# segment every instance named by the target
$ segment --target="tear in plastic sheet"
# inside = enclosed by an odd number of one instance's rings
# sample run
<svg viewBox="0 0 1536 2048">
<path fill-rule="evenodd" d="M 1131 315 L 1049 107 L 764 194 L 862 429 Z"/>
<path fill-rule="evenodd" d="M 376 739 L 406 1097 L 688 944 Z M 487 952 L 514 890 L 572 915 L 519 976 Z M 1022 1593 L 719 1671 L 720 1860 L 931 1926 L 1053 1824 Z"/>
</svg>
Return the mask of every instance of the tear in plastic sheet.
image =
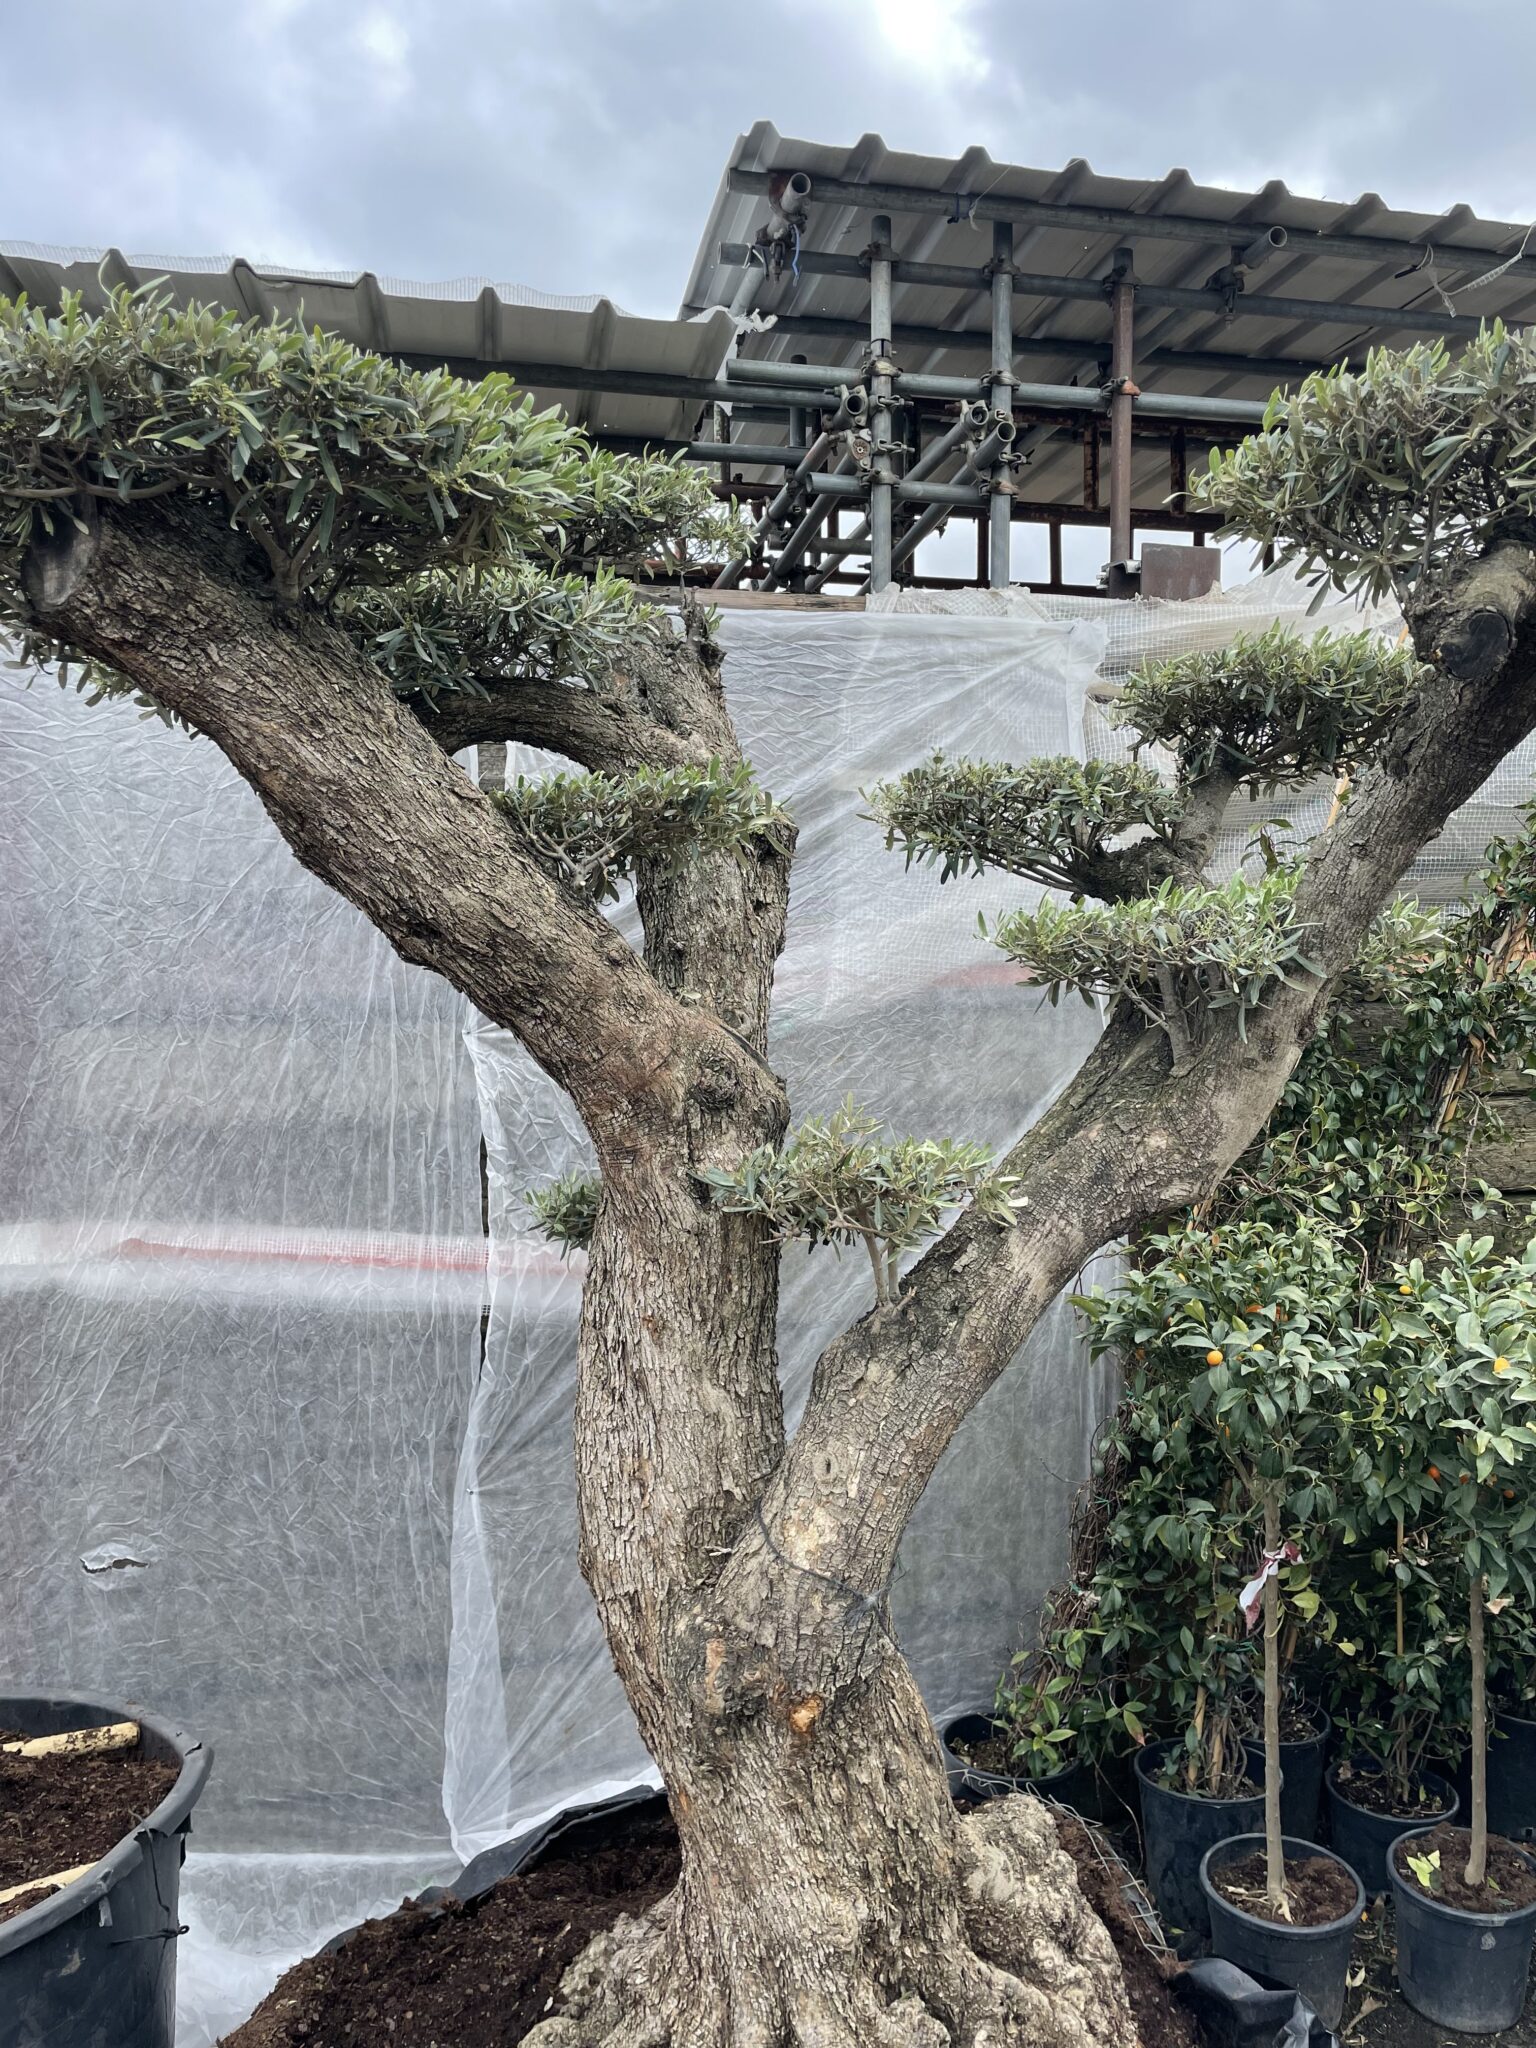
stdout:
<svg viewBox="0 0 1536 2048">
<path fill-rule="evenodd" d="M 0 1662 L 14 1680 L 149 1704 L 214 1743 L 216 1767 L 198 1811 L 182 1899 L 193 1931 L 179 1946 L 183 2048 L 195 2048 L 238 2019 L 298 1952 L 449 1867 L 441 1800 L 449 1625 L 449 1527 L 453 1477 L 476 1361 L 484 1250 L 478 1211 L 476 1101 L 461 1038 L 463 1003 L 445 984 L 400 962 L 358 914 L 298 868 L 257 803 L 210 745 L 39 681 L 27 690 L 12 676 L 0 690 L 0 841 L 6 848 L 5 972 L 0 977 L 0 1349 Z"/>
</svg>

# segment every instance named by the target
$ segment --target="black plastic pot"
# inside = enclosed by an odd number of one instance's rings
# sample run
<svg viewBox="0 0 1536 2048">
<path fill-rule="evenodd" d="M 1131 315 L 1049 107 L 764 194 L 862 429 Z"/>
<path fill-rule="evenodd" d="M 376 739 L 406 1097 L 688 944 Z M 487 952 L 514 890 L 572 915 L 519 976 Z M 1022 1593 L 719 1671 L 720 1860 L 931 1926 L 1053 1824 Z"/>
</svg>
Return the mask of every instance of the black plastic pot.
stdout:
<svg viewBox="0 0 1536 2048">
<path fill-rule="evenodd" d="M 1315 1736 L 1299 1741 L 1281 1741 L 1280 1750 L 1282 1776 L 1281 1821 L 1283 1833 L 1309 1841 L 1317 1831 L 1328 1745 L 1332 1735 L 1332 1719 L 1318 1707 L 1312 1712 L 1321 1724 Z M 1263 1741 L 1244 1741 L 1250 1773 L 1259 1783 L 1263 1781 L 1265 1765 Z"/>
<path fill-rule="evenodd" d="M 954 1742 L 969 1744 L 985 1741 L 996 1732 L 997 1725 L 990 1715 L 980 1711 L 952 1719 L 941 1729 L 941 1744 L 952 1794 L 968 1793 L 984 1799 L 1015 1792 L 1033 1792 L 1090 1818 L 1098 1818 L 1101 1812 L 1097 1775 L 1090 1764 L 1074 1761 L 1043 1777 L 1031 1778 L 988 1772 L 968 1763 L 954 1751 Z"/>
<path fill-rule="evenodd" d="M 1488 1822 L 1490 1830 L 1512 1841 L 1526 1841 L 1536 1838 L 1536 1722 L 1500 1710 L 1495 1716 L 1494 1739 L 1489 1743 L 1487 1759 Z"/>
<path fill-rule="evenodd" d="M 1514 2027 L 1524 2006 L 1536 1923 L 1536 1903 L 1507 1914 L 1475 1914 L 1434 1899 L 1397 1868 L 1400 1845 L 1429 1830 L 1416 1830 L 1399 1838 L 1388 1861 L 1396 1923 L 1398 1983 L 1407 2002 L 1430 2021 L 1455 2031 L 1482 2035 Z"/>
<path fill-rule="evenodd" d="M 1329 1767 L 1325 1776 L 1330 1827 L 1330 1842 L 1335 1854 L 1354 1870 L 1371 1896 L 1379 1895 L 1388 1888 L 1387 1856 L 1392 1844 L 1403 1834 L 1454 1818 L 1460 1808 L 1457 1793 L 1447 1780 L 1431 1770 L 1421 1773 L 1422 1788 L 1438 1803 L 1407 1817 L 1383 1814 L 1355 1804 L 1338 1785 L 1339 1762 Z M 1370 1766 L 1356 1758 L 1354 1767 L 1363 1771 Z"/>
<path fill-rule="evenodd" d="M 1155 1782 L 1155 1772 L 1177 1744 L 1167 1741 L 1147 1745 L 1137 1755 L 1135 1768 L 1139 1784 L 1146 1875 L 1165 1928 L 1185 1934 L 1204 1930 L 1208 1917 L 1199 1869 L 1207 1851 L 1229 1838 L 1263 1827 L 1263 1794 L 1219 1801 L 1175 1792 Z"/>
<path fill-rule="evenodd" d="M 130 1705 L 14 1695 L 0 1698 L 0 1725 L 32 1737 L 136 1719 L 146 1756 L 179 1765 L 179 1776 L 166 1798 L 88 1874 L 0 1925 L 0 2048 L 170 2048 L 174 2038 L 175 1940 L 185 1930 L 178 1921 L 179 1880 L 192 1808 L 202 1791 L 213 1759 L 209 1746 Z"/>
<path fill-rule="evenodd" d="M 1209 1908 L 1213 1953 L 1238 1966 L 1260 1982 L 1300 1993 L 1327 2027 L 1336 2029 L 1342 2017 L 1351 1944 L 1367 1900 L 1358 1875 L 1330 1853 L 1303 1839 L 1283 1836 L 1283 1851 L 1288 1860 L 1319 1857 L 1339 1864 L 1355 1883 L 1355 1901 L 1347 1915 L 1315 1927 L 1274 1923 L 1240 1909 L 1218 1891 L 1213 1879 L 1226 1866 L 1264 1848 L 1263 1833 L 1232 1838 L 1207 1851 L 1200 1865 L 1200 1884 Z"/>
</svg>

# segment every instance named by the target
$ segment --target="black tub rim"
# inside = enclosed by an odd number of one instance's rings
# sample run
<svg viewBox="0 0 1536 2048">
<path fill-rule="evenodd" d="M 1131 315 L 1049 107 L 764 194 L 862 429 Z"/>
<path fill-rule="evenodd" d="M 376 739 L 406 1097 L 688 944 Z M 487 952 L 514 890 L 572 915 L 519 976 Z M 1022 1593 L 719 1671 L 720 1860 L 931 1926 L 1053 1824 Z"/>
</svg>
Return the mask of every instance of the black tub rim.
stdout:
<svg viewBox="0 0 1536 2048">
<path fill-rule="evenodd" d="M 1304 1702 L 1308 1712 L 1317 1718 L 1321 1725 L 1315 1728 L 1311 1735 L 1304 1737 L 1282 1737 L 1281 1748 L 1305 1748 L 1330 1739 L 1335 1731 L 1335 1725 L 1331 1715 L 1321 1704 L 1310 1700 Z M 1264 1749 L 1264 1738 L 1262 1730 L 1256 1735 L 1245 1735 L 1241 1739 L 1246 1749 L 1253 1749 L 1262 1754 Z"/>
<path fill-rule="evenodd" d="M 20 1720 L 27 1705 L 69 1709 L 86 1717 L 77 1726 L 104 1726 L 132 1719 L 180 1758 L 178 1777 L 163 1800 L 84 1874 L 34 1906 L 0 1923 L 0 1960 L 55 1930 L 104 1898 L 137 1867 L 144 1854 L 140 1836 L 146 1832 L 173 1835 L 188 1818 L 205 1785 L 212 1762 L 212 1749 L 206 1742 L 142 1707 L 63 1694 L 11 1694 L 0 1696 L 0 1719 Z"/>
<path fill-rule="evenodd" d="M 1432 1826 L 1407 1830 L 1392 1843 L 1386 1854 L 1386 1867 L 1391 1884 L 1403 1893 L 1417 1909 L 1445 1922 L 1468 1928 L 1482 1925 L 1491 1928 L 1502 1928 L 1536 1922 L 1536 1899 L 1523 1907 L 1504 1913 L 1481 1913 L 1445 1904 L 1402 1876 L 1397 1866 L 1397 1851 L 1416 1837 L 1432 1833 L 1443 1822 L 1437 1821 Z M 1500 1838 L 1535 1870 L 1536 1853 L 1524 1845 Z"/>
<path fill-rule="evenodd" d="M 1356 1902 L 1348 1912 L 1326 1923 L 1298 1925 L 1272 1921 L 1246 1911 L 1217 1890 L 1210 1876 L 1211 1859 L 1236 1860 L 1231 1851 L 1263 1850 L 1267 1842 L 1263 1833 L 1249 1833 L 1226 1838 L 1208 1849 L 1202 1857 L 1198 1873 L 1200 1886 L 1207 1899 L 1219 1903 L 1222 1910 L 1251 1927 L 1300 1941 L 1308 1937 L 1320 1939 L 1357 1924 L 1366 1907 L 1367 1893 L 1358 1872 L 1331 1848 L 1300 1838 L 1282 1835 L 1282 1848 L 1287 1863 L 1313 1857 L 1333 1862 L 1355 1883 Z"/>
<path fill-rule="evenodd" d="M 1431 1782 L 1442 1787 L 1449 1796 L 1449 1803 L 1438 1808 L 1431 1816 L 1387 1814 L 1359 1804 L 1337 1782 L 1337 1773 L 1345 1765 L 1354 1763 L 1369 1775 L 1381 1775 L 1386 1767 L 1378 1764 L 1373 1772 L 1368 1767 L 1375 1759 L 1341 1756 L 1328 1763 L 1324 1775 L 1325 1791 L 1354 1810 L 1383 1823 L 1402 1823 L 1404 1831 L 1416 1831 L 1456 1819 L 1461 1811 L 1461 1802 L 1455 1786 L 1443 1773 L 1428 1766 L 1419 1773 L 1426 1790 Z"/>
<path fill-rule="evenodd" d="M 1043 1778 L 991 1772 L 968 1762 L 951 1747 L 950 1733 L 966 1722 L 974 1720 L 984 1721 L 994 1728 L 1000 1725 L 994 1712 L 990 1708 L 978 1707 L 958 1711 L 945 1717 L 938 1728 L 941 1748 L 947 1771 L 977 1785 L 1008 1786 L 1020 1792 L 1042 1791 L 1078 1770 L 1092 1771 L 1093 1766 L 1088 1759 L 1075 1754 Z"/>
<path fill-rule="evenodd" d="M 1198 1793 L 1183 1792 L 1157 1782 L 1152 1777 L 1148 1759 L 1159 1763 L 1166 1754 L 1179 1746 L 1180 1738 L 1174 1737 L 1149 1742 L 1136 1752 L 1133 1768 L 1139 1782 L 1161 1796 L 1206 1809 L 1217 1809 L 1251 1804 L 1264 1796 L 1261 1784 L 1253 1792 L 1217 1798 Z"/>
</svg>

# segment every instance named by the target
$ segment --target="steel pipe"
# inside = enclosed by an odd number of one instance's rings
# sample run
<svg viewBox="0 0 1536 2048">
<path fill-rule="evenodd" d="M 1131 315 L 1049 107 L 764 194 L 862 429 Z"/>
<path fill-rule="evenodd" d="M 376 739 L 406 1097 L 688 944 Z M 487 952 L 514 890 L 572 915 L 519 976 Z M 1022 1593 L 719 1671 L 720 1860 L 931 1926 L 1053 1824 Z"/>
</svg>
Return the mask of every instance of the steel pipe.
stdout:
<svg viewBox="0 0 1536 2048">
<path fill-rule="evenodd" d="M 1250 355 L 1234 350 L 1208 350 L 1168 347 L 1149 349 L 1144 359 L 1148 367 L 1197 370 L 1204 373 L 1262 377 L 1280 382 L 1295 382 L 1330 366 L 1331 359 Z M 979 350 L 991 348 L 991 331 L 900 323 L 894 337 L 895 344 L 924 350 Z M 1038 334 L 1013 338 L 1017 358 L 1061 359 L 1108 355 L 1111 344 L 1108 337 Z M 776 316 L 775 333 L 832 342 L 861 335 L 860 323 L 849 317 L 784 313 Z"/>
<path fill-rule="evenodd" d="M 1008 500 L 1009 471 L 1006 464 L 1017 432 L 1012 419 L 1014 379 L 1012 369 L 1015 351 L 1013 328 L 1013 228 L 1009 222 L 996 222 L 993 228 L 993 256 L 991 286 L 991 399 L 997 422 L 971 459 L 973 467 L 992 469 L 992 490 L 989 502 L 988 579 L 990 588 L 1005 589 L 1011 580 L 1012 540 Z"/>
<path fill-rule="evenodd" d="M 783 583 L 786 577 L 794 571 L 801 557 L 832 510 L 835 502 L 834 494 L 814 495 L 800 519 L 782 544 L 768 570 L 765 586 L 771 588 Z M 860 488 L 859 479 L 842 477 L 837 473 L 848 468 L 850 458 L 844 454 L 830 480 L 850 482 L 856 490 Z"/>
<path fill-rule="evenodd" d="M 1280 319 L 1309 325 L 1372 326 L 1383 329 L 1475 337 L 1483 323 L 1479 316 L 1449 314 L 1428 303 L 1406 307 L 1380 306 L 1363 302 L 1318 300 L 1245 291 L 1240 283 L 1235 294 L 1216 287 L 1140 286 L 1139 302 L 1148 308 L 1196 311 L 1219 317 Z M 977 293 L 989 289 L 990 273 L 986 267 L 902 261 L 893 264 L 895 282 Z M 1091 277 L 1063 277 L 1014 270 L 1014 296 L 1105 304 L 1106 279 Z M 860 257 L 803 249 L 798 260 L 802 274 L 866 278 L 868 266 Z M 721 243 L 720 262 L 733 265 L 745 261 L 749 244 Z M 1250 244 L 1244 258 L 1258 245 Z"/>
<path fill-rule="evenodd" d="M 727 441 L 699 441 L 685 444 L 685 451 L 691 459 L 703 462 L 718 462 L 740 463 L 750 466 L 790 466 L 798 463 L 805 455 L 805 447 Z"/>
<path fill-rule="evenodd" d="M 788 477 L 764 510 L 753 530 L 751 552 L 727 564 L 714 579 L 711 587 L 725 589 L 736 588 L 749 563 L 759 550 L 775 523 L 785 515 L 799 488 L 831 446 L 832 435 L 824 430 L 812 442 L 802 455 L 792 475 Z"/>
<path fill-rule="evenodd" d="M 871 224 L 869 332 L 870 362 L 869 390 L 872 415 L 872 455 L 869 479 L 870 583 L 872 592 L 881 592 L 890 584 L 893 535 L 892 462 L 892 410 L 894 398 L 892 351 L 892 225 L 888 216 L 878 213 Z"/>
<path fill-rule="evenodd" d="M 981 429 L 989 416 L 987 406 L 980 400 L 970 400 L 961 405 L 958 416 L 948 429 L 931 444 L 914 463 L 904 480 L 904 484 L 913 484 L 932 474 L 957 449 Z M 857 525 L 848 537 L 844 552 L 855 552 L 868 537 L 870 524 L 866 518 Z M 816 572 L 806 586 L 813 591 L 821 589 L 836 567 L 834 563 Z M 899 542 L 893 552 L 893 563 L 898 557 Z"/>
<path fill-rule="evenodd" d="M 1133 379 L 1135 282 L 1133 253 L 1129 248 L 1122 250 L 1112 295 L 1112 337 L 1110 423 L 1110 575 L 1129 564 L 1132 546 L 1131 509 L 1132 406 L 1135 394 Z"/>
<path fill-rule="evenodd" d="M 994 191 L 976 196 L 901 185 L 817 177 L 816 197 L 823 204 L 896 212 L 942 215 L 956 221 L 1011 221 L 1017 226 L 1057 227 L 1097 235 L 1184 241 L 1229 247 L 1237 237 L 1255 232 L 1251 223 L 1031 199 Z M 1291 253 L 1302 256 L 1325 256 L 1372 266 L 1390 262 L 1395 269 L 1433 259 L 1440 268 L 1473 266 L 1483 271 L 1502 259 L 1499 250 L 1451 242 L 1424 243 L 1407 238 L 1291 230 Z M 733 165 L 726 174 L 728 190 L 768 195 L 770 174 Z M 1536 284 L 1536 256 L 1517 257 L 1508 274 L 1522 284 Z"/>
</svg>

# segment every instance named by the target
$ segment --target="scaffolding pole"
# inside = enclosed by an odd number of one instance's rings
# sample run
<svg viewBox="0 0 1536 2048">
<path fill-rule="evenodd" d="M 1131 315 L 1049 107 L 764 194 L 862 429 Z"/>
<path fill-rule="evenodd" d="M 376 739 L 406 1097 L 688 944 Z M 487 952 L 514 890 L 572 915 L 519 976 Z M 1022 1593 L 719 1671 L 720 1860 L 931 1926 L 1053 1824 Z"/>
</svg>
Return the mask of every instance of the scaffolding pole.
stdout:
<svg viewBox="0 0 1536 2048">
<path fill-rule="evenodd" d="M 1013 230 L 1010 222 L 996 222 L 993 228 L 993 255 L 991 280 L 992 360 L 991 402 L 995 421 L 1010 428 L 1006 439 L 998 433 L 997 459 L 992 467 L 989 506 L 988 583 L 992 589 L 1006 589 L 1011 579 L 1012 528 L 1010 514 L 1011 478 L 1008 459 L 1012 436 L 1013 390 Z"/>
<path fill-rule="evenodd" d="M 1133 250 L 1124 247 L 1118 253 L 1111 300 L 1112 328 L 1109 509 L 1110 515 L 1110 559 L 1108 567 L 1108 587 L 1111 595 L 1129 594 L 1133 540 L 1132 516 L 1132 411 L 1137 394 L 1133 379 L 1135 278 Z"/>
<path fill-rule="evenodd" d="M 892 423 L 895 366 L 892 360 L 892 222 L 882 213 L 873 217 L 870 262 L 869 388 L 872 423 L 869 481 L 869 517 L 871 544 L 871 591 L 879 593 L 888 587 L 892 578 L 893 472 Z"/>
</svg>

